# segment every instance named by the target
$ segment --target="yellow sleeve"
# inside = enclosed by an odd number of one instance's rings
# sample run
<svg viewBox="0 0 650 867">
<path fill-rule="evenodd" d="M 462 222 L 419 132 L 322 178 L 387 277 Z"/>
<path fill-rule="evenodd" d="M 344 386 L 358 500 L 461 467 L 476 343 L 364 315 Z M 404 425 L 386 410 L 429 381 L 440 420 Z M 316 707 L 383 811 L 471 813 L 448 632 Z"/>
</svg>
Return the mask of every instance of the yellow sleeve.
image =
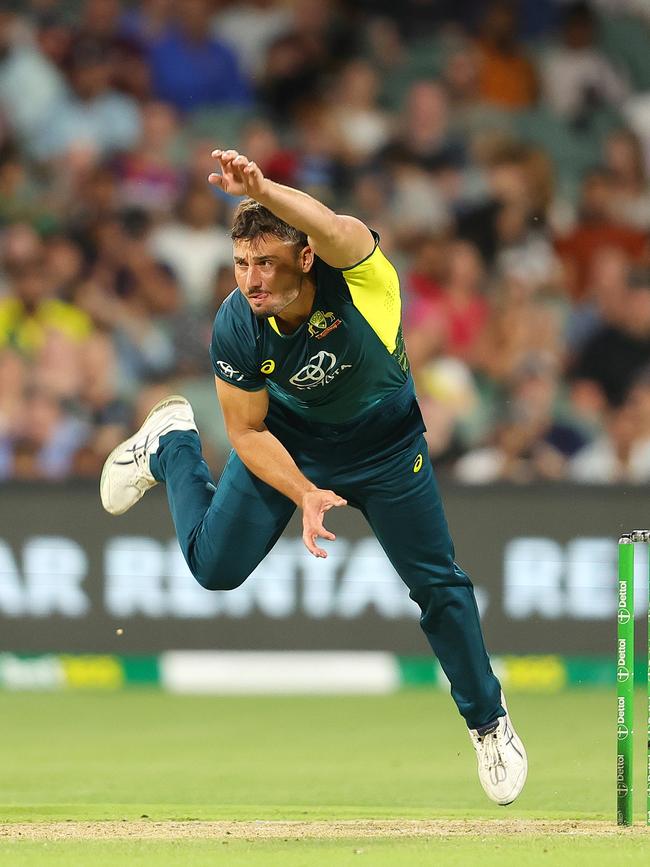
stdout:
<svg viewBox="0 0 650 867">
<path fill-rule="evenodd" d="M 399 279 L 395 268 L 385 256 L 377 244 L 372 253 L 365 259 L 351 268 L 343 270 L 342 273 L 351 295 L 353 303 L 376 333 L 391 355 L 395 350 L 401 319 L 401 301 Z"/>
</svg>

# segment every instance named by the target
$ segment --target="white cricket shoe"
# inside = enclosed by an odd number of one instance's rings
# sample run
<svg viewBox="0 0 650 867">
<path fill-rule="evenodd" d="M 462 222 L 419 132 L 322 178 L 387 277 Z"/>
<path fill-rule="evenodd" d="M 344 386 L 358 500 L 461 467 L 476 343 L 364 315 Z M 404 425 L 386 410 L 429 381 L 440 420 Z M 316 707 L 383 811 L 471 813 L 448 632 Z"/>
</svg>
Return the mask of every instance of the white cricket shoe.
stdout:
<svg viewBox="0 0 650 867">
<path fill-rule="evenodd" d="M 525 749 L 514 729 L 507 713 L 505 717 L 500 717 L 492 730 L 481 735 L 475 730 L 470 729 L 469 733 L 477 755 L 479 779 L 484 790 L 490 799 L 503 806 L 512 803 L 522 791 L 527 775 L 527 757 Z"/>
<path fill-rule="evenodd" d="M 154 406 L 137 432 L 114 449 L 105 461 L 100 480 L 100 494 L 103 508 L 114 516 L 123 514 L 142 498 L 146 491 L 158 483 L 151 473 L 149 462 L 150 458 L 158 450 L 160 437 L 173 430 L 190 431 L 198 431 L 190 404 L 183 396 L 174 395 L 166 398 Z"/>
</svg>

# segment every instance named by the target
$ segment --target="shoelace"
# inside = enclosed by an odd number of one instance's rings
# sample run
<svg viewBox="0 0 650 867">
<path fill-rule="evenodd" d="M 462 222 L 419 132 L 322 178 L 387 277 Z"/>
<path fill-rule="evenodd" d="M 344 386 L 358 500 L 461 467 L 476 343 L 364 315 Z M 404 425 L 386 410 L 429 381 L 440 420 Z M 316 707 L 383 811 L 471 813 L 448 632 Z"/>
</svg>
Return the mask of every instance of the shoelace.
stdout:
<svg viewBox="0 0 650 867">
<path fill-rule="evenodd" d="M 500 726 L 493 732 L 486 734 L 480 741 L 483 748 L 482 755 L 484 768 L 490 775 L 494 783 L 498 783 L 501 778 L 505 777 L 505 766 L 501 752 L 501 746 L 502 734 Z M 503 770 L 499 772 L 500 767 Z"/>
<path fill-rule="evenodd" d="M 147 484 L 147 479 L 145 475 L 149 470 L 149 456 L 148 451 L 149 435 L 148 433 L 143 443 L 134 445 L 130 450 L 133 455 L 134 462 L 141 475 L 134 480 L 137 488 Z"/>
</svg>

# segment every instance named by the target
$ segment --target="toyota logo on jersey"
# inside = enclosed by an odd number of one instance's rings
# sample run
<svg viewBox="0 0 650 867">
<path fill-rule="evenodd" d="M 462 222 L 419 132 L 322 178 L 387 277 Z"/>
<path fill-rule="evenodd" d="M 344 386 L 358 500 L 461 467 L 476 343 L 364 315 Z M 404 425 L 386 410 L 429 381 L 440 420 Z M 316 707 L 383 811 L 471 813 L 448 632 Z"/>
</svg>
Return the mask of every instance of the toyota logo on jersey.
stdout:
<svg viewBox="0 0 650 867">
<path fill-rule="evenodd" d="M 288 381 L 298 389 L 309 389 L 327 384 L 344 370 L 350 368 L 350 364 L 343 364 L 337 367 L 337 358 L 333 353 L 322 351 L 310 358 L 308 363 Z"/>
</svg>

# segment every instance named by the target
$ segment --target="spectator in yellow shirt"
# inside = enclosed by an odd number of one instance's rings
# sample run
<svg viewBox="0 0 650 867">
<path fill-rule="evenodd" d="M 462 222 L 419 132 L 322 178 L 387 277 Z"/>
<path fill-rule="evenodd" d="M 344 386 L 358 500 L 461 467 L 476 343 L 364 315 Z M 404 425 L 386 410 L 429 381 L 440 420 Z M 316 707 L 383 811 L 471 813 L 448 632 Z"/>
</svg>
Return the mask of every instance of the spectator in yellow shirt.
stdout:
<svg viewBox="0 0 650 867">
<path fill-rule="evenodd" d="M 86 313 L 73 305 L 53 297 L 53 287 L 49 284 L 43 263 L 39 260 L 23 263 L 13 272 L 10 284 L 12 293 L 0 299 L 0 348 L 10 346 L 29 358 L 34 357 L 44 345 L 48 331 L 55 330 L 61 332 L 69 339 L 75 342 L 82 342 L 93 330 L 92 321 Z"/>
</svg>

